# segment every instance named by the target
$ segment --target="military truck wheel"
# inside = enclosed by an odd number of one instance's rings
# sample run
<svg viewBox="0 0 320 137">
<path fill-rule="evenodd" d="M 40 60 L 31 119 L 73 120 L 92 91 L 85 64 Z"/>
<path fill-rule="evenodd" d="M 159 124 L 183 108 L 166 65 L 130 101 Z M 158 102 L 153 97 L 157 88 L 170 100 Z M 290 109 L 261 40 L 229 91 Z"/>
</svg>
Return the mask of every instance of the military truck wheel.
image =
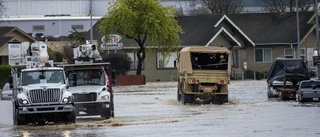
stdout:
<svg viewBox="0 0 320 137">
<path fill-rule="evenodd" d="M 182 92 L 183 88 L 183 84 L 178 84 L 177 95 L 177 99 L 180 103 L 181 99 L 181 94 L 183 91 Z"/>
<path fill-rule="evenodd" d="M 218 98 L 218 103 L 221 104 L 228 102 L 228 95 L 219 95 Z"/>
<path fill-rule="evenodd" d="M 182 104 L 186 105 L 184 104 L 188 103 L 186 101 L 186 96 L 183 92 L 181 95 L 181 100 Z"/>
<path fill-rule="evenodd" d="M 25 125 L 26 124 L 26 120 L 24 115 L 21 115 L 20 116 L 19 111 L 16 107 L 14 110 L 15 111 L 14 118 L 14 125 Z"/>
<path fill-rule="evenodd" d="M 181 99 L 181 93 L 180 95 L 179 90 L 178 88 L 177 95 L 177 99 L 180 103 Z"/>
</svg>

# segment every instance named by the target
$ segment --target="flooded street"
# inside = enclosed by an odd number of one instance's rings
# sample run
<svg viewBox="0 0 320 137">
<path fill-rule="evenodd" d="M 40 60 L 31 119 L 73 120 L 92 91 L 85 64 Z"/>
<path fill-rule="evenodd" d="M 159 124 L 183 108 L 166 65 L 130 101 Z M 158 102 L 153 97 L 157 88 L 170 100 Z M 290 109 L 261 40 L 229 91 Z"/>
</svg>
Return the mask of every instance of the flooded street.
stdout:
<svg viewBox="0 0 320 137">
<path fill-rule="evenodd" d="M 320 103 L 300 103 L 293 101 L 281 101 L 277 98 L 273 99 L 268 99 L 266 89 L 266 80 L 259 81 L 232 81 L 229 87 L 229 103 L 221 105 L 210 104 L 202 105 L 193 104 L 183 105 L 176 100 L 176 89 L 177 82 L 154 82 L 139 86 L 124 86 L 114 87 L 115 117 L 108 120 L 104 120 L 97 116 L 89 117 L 78 117 L 75 124 L 57 124 L 41 126 L 30 125 L 24 126 L 13 126 L 12 121 L 12 106 L 11 101 L 7 100 L 0 101 L 0 128 L 1 136 L 30 137 L 42 136 L 59 137 L 98 137 L 107 136 L 111 137 L 138 136 L 150 137 L 151 136 L 198 136 L 233 137 L 246 137 L 257 136 L 261 137 L 268 136 L 302 136 L 313 137 L 320 136 L 320 130 L 319 126 L 320 120 Z"/>
</svg>

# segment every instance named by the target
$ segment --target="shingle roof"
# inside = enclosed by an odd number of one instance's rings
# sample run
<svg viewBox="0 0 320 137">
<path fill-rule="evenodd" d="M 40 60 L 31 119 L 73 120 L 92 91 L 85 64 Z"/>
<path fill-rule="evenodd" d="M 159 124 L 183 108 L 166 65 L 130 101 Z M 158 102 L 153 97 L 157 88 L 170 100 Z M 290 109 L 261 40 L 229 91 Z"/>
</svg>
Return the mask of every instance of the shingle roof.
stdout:
<svg viewBox="0 0 320 137">
<path fill-rule="evenodd" d="M 0 37 L 2 37 L 6 34 L 14 29 L 16 27 L 8 26 L 0 26 Z"/>
<path fill-rule="evenodd" d="M 14 30 L 17 30 L 23 34 L 29 37 L 31 40 L 36 41 L 36 40 L 24 32 L 22 31 L 18 28 L 14 26 L 0 26 L 0 47 L 4 46 L 7 42 L 9 42 L 14 38 L 10 36 L 5 36 L 5 35 Z"/>
<path fill-rule="evenodd" d="M 180 34 L 180 38 L 182 41 L 181 45 L 185 46 L 194 45 L 206 45 L 210 40 L 220 29 L 220 27 L 214 27 L 214 24 L 223 16 L 221 15 L 203 15 L 201 16 L 183 16 L 177 17 L 178 24 L 180 25 L 184 32 L 184 34 Z"/>
<path fill-rule="evenodd" d="M 274 13 L 244 14 L 232 14 L 226 16 L 234 22 L 235 26 L 236 24 L 255 44 L 274 43 L 297 43 L 296 14 L 295 12 L 293 13 L 283 13 L 285 14 Z M 314 12 L 300 12 L 299 15 L 300 37 L 301 40 L 312 27 L 312 24 L 307 24 L 308 20 L 313 16 Z"/>
</svg>

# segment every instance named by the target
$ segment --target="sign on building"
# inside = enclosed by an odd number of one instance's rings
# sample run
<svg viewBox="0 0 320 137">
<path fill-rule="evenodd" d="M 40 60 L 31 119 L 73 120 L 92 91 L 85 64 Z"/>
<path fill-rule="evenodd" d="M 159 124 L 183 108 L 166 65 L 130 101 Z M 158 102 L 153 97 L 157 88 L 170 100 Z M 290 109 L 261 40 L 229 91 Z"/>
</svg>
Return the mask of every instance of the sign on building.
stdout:
<svg viewBox="0 0 320 137">
<path fill-rule="evenodd" d="M 111 34 L 110 36 L 109 34 L 109 38 L 107 41 L 104 35 L 101 39 L 102 43 L 100 46 L 100 49 L 103 50 L 119 50 L 123 48 L 123 43 L 120 43 L 121 39 L 122 39 L 121 36 L 115 34 Z"/>
</svg>

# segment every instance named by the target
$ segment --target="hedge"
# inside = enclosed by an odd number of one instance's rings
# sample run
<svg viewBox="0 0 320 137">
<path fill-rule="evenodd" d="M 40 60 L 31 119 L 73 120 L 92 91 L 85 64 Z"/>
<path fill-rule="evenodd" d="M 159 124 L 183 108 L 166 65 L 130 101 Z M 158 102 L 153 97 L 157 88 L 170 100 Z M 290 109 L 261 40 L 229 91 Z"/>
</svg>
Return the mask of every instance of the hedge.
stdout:
<svg viewBox="0 0 320 137">
<path fill-rule="evenodd" d="M 10 65 L 0 65 L 0 88 L 2 89 L 4 85 L 4 84 L 9 82 L 9 76 L 11 76 L 11 69 Z M 19 71 L 20 70 L 24 68 L 26 67 L 18 67 Z"/>
</svg>

